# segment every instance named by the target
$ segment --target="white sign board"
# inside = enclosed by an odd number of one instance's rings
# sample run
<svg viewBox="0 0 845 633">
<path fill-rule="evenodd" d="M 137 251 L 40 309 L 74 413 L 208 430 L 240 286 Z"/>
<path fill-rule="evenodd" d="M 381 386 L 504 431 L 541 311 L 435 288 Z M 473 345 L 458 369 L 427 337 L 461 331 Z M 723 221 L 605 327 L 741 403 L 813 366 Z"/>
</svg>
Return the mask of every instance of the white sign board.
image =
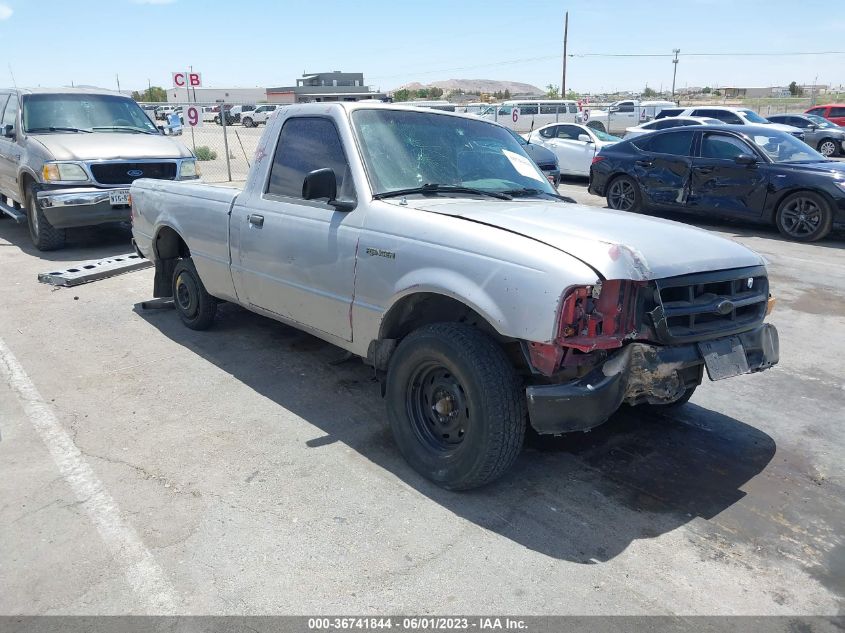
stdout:
<svg viewBox="0 0 845 633">
<path fill-rule="evenodd" d="M 190 72 L 181 71 L 172 73 L 172 83 L 174 88 L 197 88 L 202 86 L 201 73 L 195 72 Z"/>
<path fill-rule="evenodd" d="M 199 106 L 193 105 L 189 105 L 185 110 L 185 121 L 189 126 L 193 128 L 202 126 L 203 123 L 202 110 Z"/>
</svg>

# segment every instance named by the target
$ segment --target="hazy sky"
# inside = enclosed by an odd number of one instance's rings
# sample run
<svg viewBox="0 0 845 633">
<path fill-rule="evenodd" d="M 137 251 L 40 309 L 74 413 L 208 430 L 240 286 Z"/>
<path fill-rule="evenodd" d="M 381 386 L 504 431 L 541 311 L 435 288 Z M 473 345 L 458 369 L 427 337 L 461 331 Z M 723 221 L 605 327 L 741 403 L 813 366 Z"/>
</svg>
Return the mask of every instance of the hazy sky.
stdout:
<svg viewBox="0 0 845 633">
<path fill-rule="evenodd" d="M 11 68 L 19 86 L 86 84 L 115 88 L 117 73 L 122 89 L 139 89 L 151 84 L 170 87 L 170 72 L 191 66 L 202 72 L 206 87 L 290 86 L 305 71 L 363 71 L 368 85 L 385 90 L 413 81 L 427 82 L 455 78 L 478 78 L 522 81 L 539 86 L 560 84 L 564 10 L 570 11 L 568 75 L 567 87 L 586 92 L 671 87 L 673 66 L 669 57 L 577 57 L 586 54 L 671 54 L 673 48 L 681 48 L 677 86 L 782 85 L 792 81 L 845 84 L 845 15 L 828 1 L 734 0 L 583 0 L 574 3 L 543 0 L 293 1 L 231 0 L 0 0 L 0 85 L 12 85 Z M 804 53 L 821 51 L 823 55 L 753 56 L 684 56 L 688 53 Z"/>
</svg>

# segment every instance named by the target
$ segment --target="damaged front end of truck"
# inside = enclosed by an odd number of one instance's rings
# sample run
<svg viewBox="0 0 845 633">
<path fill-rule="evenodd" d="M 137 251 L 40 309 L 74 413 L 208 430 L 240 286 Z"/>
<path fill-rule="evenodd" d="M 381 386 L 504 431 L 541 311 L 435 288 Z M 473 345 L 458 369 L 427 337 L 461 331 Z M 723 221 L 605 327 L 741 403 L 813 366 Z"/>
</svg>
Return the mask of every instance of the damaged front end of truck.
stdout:
<svg viewBox="0 0 845 633">
<path fill-rule="evenodd" d="M 605 422 L 622 404 L 671 404 L 686 398 L 702 381 L 705 370 L 712 381 L 768 369 L 779 361 L 778 333 L 774 326 L 763 322 L 773 306 L 765 266 L 752 267 L 705 272 L 647 281 L 612 280 L 567 289 L 561 301 L 556 338 L 548 343 L 523 342 L 523 349 L 531 374 L 526 391 L 530 422 L 539 434 L 556 434 L 588 430 Z"/>
</svg>

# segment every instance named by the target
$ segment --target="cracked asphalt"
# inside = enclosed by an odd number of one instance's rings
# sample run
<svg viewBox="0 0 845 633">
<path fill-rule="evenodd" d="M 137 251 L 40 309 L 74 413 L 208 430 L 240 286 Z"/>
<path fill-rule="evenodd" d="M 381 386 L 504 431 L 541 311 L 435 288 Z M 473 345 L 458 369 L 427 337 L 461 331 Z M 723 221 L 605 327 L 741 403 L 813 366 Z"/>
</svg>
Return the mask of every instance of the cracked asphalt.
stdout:
<svg viewBox="0 0 845 633">
<path fill-rule="evenodd" d="M 0 222 L 0 337 L 25 371 L 53 418 L 113 503 L 93 506 L 59 467 L 10 380 L 0 384 L 0 614 L 124 614 L 129 613 L 244 614 L 380 613 L 645 614 L 842 614 L 845 583 L 843 470 L 845 267 L 843 235 L 810 246 L 785 242 L 771 228 L 701 223 L 766 255 L 777 305 L 771 320 L 780 330 L 782 361 L 773 371 L 704 385 L 681 411 L 659 414 L 627 408 L 592 433 L 552 440 L 532 438 L 515 468 L 495 485 L 469 493 L 446 493 L 417 476 L 402 460 L 390 437 L 382 400 L 371 370 L 326 343 L 233 306 L 223 306 L 214 329 L 197 333 L 182 327 L 173 311 L 140 308 L 151 295 L 152 270 L 144 270 L 65 290 L 37 283 L 36 275 L 67 264 L 128 251 L 128 231 L 116 227 L 73 231 L 68 249 L 42 255 L 31 248 L 24 228 L 5 220 Z M 173 604 L 157 609 L 140 600 L 123 552 L 104 540 L 98 512 L 136 536 L 162 577 L 143 588 L 168 592 Z M 560 188 L 588 204 L 602 205 L 577 181 Z"/>
</svg>

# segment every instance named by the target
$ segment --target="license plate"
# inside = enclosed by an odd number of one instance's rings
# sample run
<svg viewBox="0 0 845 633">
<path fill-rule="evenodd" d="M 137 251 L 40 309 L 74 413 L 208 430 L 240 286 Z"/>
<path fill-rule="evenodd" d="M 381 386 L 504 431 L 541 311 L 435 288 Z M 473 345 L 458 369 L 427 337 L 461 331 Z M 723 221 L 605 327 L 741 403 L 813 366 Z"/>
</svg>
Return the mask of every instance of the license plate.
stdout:
<svg viewBox="0 0 845 633">
<path fill-rule="evenodd" d="M 738 337 L 730 337 L 713 341 L 697 343 L 703 357 L 709 378 L 714 381 L 732 377 L 749 372 L 747 360 L 741 341 Z"/>
<path fill-rule="evenodd" d="M 113 190 L 109 192 L 110 202 L 112 206 L 129 205 L 129 192 L 128 188 L 123 190 Z"/>
</svg>

